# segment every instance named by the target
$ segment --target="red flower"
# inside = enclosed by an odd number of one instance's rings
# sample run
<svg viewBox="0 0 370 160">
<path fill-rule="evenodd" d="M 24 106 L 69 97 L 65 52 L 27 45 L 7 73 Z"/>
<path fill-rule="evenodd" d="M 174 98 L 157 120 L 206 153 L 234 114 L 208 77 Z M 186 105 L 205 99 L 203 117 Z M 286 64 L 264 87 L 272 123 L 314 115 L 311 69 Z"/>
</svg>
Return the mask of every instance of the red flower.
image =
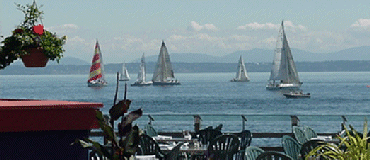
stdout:
<svg viewBox="0 0 370 160">
<path fill-rule="evenodd" d="M 36 26 L 33 26 L 32 28 L 34 33 L 39 34 L 37 35 L 42 35 L 44 31 L 44 26 L 40 24 Z"/>
</svg>

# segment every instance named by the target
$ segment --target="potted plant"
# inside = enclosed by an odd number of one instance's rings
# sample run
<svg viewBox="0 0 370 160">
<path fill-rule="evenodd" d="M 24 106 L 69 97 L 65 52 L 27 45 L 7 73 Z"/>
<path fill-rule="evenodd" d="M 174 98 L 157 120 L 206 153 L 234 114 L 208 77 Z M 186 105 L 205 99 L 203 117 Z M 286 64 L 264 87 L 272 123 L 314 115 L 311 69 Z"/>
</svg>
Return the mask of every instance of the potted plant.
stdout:
<svg viewBox="0 0 370 160">
<path fill-rule="evenodd" d="M 34 1 L 32 5 L 28 4 L 25 6 L 19 5 L 21 4 L 16 4 L 17 8 L 25 14 L 25 18 L 23 22 L 13 31 L 11 36 L 6 37 L 1 43 L 2 43 L 0 50 L 0 69 L 3 69 L 15 60 L 21 58 L 26 67 L 44 67 L 49 60 L 56 60 L 58 63 L 63 54 L 64 51 L 63 46 L 66 40 L 66 36 L 62 36 L 61 38 L 58 38 L 55 33 L 51 33 L 50 31 L 44 30 L 44 26 L 42 24 L 42 16 L 43 12 L 38 9 L 36 4 Z M 41 23 L 40 25 L 39 20 Z"/>
<path fill-rule="evenodd" d="M 339 145 L 331 144 L 330 143 L 318 146 L 314 149 L 305 157 L 304 156 L 305 159 L 316 158 L 320 157 L 322 159 L 348 160 L 368 160 L 370 156 L 370 149 L 369 151 L 370 146 L 368 134 L 367 120 L 365 120 L 363 127 L 363 133 L 359 133 L 350 125 L 349 124 L 350 130 L 349 130 L 344 126 L 345 133 L 344 137 L 342 137 L 338 135 L 338 138 L 340 141 Z"/>
</svg>

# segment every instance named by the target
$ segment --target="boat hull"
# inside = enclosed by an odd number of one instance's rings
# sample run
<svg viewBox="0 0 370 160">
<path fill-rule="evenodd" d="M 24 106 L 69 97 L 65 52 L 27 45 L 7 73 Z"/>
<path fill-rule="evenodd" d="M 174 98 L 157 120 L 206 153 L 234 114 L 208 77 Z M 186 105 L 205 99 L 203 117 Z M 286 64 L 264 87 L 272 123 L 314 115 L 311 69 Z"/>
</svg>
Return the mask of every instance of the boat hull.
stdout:
<svg viewBox="0 0 370 160">
<path fill-rule="evenodd" d="M 229 81 L 232 82 L 249 82 L 250 80 L 249 79 L 245 80 L 239 80 L 233 79 Z"/>
<path fill-rule="evenodd" d="M 107 83 L 92 83 L 88 82 L 88 87 L 103 87 L 107 86 Z"/>
<path fill-rule="evenodd" d="M 310 98 L 310 94 L 283 94 L 286 98 L 291 99 L 299 99 L 306 98 Z"/>
<path fill-rule="evenodd" d="M 266 87 L 267 90 L 296 90 L 300 88 L 301 86 L 301 84 L 268 84 Z"/>
<path fill-rule="evenodd" d="M 168 81 L 166 82 L 153 82 L 153 86 L 167 86 L 178 85 L 182 84 L 178 81 Z"/>
<path fill-rule="evenodd" d="M 136 82 L 130 85 L 133 86 L 139 86 L 137 87 L 145 86 L 149 86 L 153 84 L 152 82 Z"/>
</svg>

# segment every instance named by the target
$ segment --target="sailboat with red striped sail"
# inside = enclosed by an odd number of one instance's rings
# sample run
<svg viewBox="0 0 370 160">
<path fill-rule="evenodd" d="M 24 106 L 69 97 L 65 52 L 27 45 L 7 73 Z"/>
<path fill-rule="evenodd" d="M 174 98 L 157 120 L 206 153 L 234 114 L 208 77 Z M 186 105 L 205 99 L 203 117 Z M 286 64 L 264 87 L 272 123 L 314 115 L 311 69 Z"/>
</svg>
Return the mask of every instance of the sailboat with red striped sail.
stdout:
<svg viewBox="0 0 370 160">
<path fill-rule="evenodd" d="M 107 83 L 104 78 L 104 68 L 101 51 L 100 52 L 100 47 L 98 42 L 97 40 L 95 47 L 95 52 L 92 60 L 92 64 L 90 68 L 90 73 L 88 81 L 88 87 L 103 87 L 107 85 Z"/>
</svg>

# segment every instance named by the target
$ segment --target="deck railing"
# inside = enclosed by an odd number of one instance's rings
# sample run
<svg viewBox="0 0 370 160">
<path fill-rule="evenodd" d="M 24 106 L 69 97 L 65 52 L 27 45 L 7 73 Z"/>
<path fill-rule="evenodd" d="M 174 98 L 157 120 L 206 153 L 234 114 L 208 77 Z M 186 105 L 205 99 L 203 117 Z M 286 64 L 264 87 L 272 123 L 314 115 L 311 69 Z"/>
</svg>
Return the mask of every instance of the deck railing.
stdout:
<svg viewBox="0 0 370 160">
<path fill-rule="evenodd" d="M 143 129 L 144 127 L 150 120 L 149 116 L 155 119 L 151 123 L 160 135 L 168 135 L 174 137 L 183 137 L 183 131 L 187 130 L 194 135 L 197 130 L 205 128 L 209 126 L 215 127 L 222 124 L 222 133 L 229 133 L 238 134 L 244 129 L 252 131 L 253 137 L 251 145 L 260 147 L 267 150 L 283 151 L 281 144 L 281 138 L 285 135 L 293 136 L 292 130 L 293 126 L 308 126 L 314 129 L 319 136 L 331 136 L 335 137 L 343 128 L 345 126 L 352 125 L 357 131 L 362 131 L 364 121 L 370 117 L 370 114 L 348 114 L 344 115 L 334 114 L 149 114 L 145 114 L 133 123 Z M 91 138 L 99 141 L 103 139 L 103 135 L 101 130 L 93 130 L 90 134 Z"/>
</svg>

